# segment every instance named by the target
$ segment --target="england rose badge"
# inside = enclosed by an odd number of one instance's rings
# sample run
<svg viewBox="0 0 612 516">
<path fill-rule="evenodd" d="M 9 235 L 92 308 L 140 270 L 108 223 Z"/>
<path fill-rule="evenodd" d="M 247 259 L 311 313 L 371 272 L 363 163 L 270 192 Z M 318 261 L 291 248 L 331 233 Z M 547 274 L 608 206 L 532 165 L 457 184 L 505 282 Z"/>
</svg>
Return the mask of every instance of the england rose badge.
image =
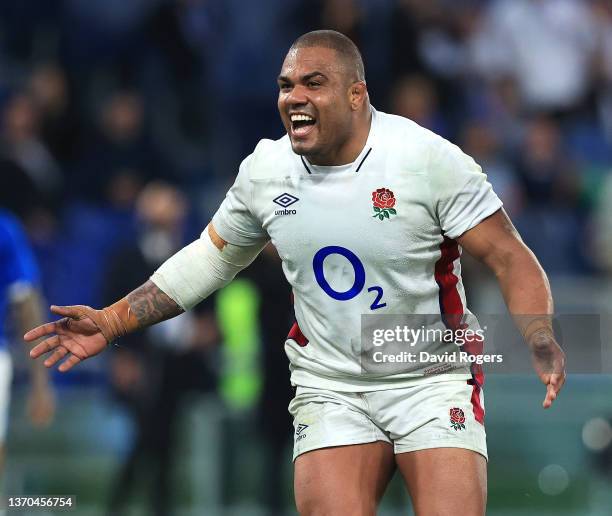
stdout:
<svg viewBox="0 0 612 516">
<path fill-rule="evenodd" d="M 450 408 L 450 419 L 451 427 L 457 430 L 465 429 L 465 415 L 462 409 L 458 408 Z"/>
<path fill-rule="evenodd" d="M 374 212 L 373 217 L 378 217 L 379 220 L 389 219 L 393 215 L 398 214 L 395 208 L 396 200 L 392 191 L 386 188 L 379 188 L 372 193 L 373 208 Z"/>
</svg>

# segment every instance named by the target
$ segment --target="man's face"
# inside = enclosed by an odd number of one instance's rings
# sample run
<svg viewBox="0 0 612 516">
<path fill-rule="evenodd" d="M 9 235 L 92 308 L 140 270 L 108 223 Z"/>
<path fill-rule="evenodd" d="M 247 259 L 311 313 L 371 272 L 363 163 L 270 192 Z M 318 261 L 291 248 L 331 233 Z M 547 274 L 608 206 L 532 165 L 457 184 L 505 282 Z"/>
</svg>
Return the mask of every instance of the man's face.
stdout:
<svg viewBox="0 0 612 516">
<path fill-rule="evenodd" d="M 351 85 L 341 61 L 333 49 L 321 47 L 291 49 L 285 59 L 278 80 L 279 89 L 278 106 L 281 118 L 289 136 L 294 153 L 310 157 L 314 163 L 327 164 L 326 159 L 334 156 L 338 148 L 344 144 L 351 133 L 353 114 L 350 101 L 349 90 Z"/>
</svg>

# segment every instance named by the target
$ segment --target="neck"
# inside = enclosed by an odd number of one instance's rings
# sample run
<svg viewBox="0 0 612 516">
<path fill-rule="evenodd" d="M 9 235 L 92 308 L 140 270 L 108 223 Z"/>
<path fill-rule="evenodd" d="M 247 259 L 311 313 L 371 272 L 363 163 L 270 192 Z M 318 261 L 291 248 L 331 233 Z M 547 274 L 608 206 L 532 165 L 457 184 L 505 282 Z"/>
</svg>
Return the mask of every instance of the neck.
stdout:
<svg viewBox="0 0 612 516">
<path fill-rule="evenodd" d="M 323 155 L 316 155 L 306 156 L 309 162 L 316 166 L 338 166 L 348 164 L 354 162 L 363 150 L 367 141 L 370 132 L 372 117 L 371 109 L 369 109 L 359 116 L 354 127 L 350 132 L 347 139 L 334 150 Z"/>
</svg>

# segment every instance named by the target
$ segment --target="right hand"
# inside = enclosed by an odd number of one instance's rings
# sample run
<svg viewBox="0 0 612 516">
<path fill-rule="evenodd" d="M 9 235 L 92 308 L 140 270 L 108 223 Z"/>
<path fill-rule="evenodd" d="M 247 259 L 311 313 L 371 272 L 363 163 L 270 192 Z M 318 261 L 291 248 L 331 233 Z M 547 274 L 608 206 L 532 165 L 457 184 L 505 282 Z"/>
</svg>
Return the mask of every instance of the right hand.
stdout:
<svg viewBox="0 0 612 516">
<path fill-rule="evenodd" d="M 546 393 L 542 408 L 549 409 L 557 397 L 566 380 L 565 361 L 565 355 L 562 349 L 556 341 L 552 331 L 546 328 L 542 328 L 534 333 L 528 342 L 532 355 L 532 361 L 537 374 L 542 382 L 546 387 Z"/>
<path fill-rule="evenodd" d="M 61 372 L 66 372 L 81 361 L 96 355 L 103 351 L 109 343 L 101 329 L 104 324 L 104 315 L 102 310 L 96 310 L 86 305 L 77 305 L 75 306 L 51 306 L 51 312 L 65 317 L 57 321 L 46 323 L 27 332 L 24 336 L 24 341 L 31 342 L 45 336 L 53 334 L 34 347 L 30 352 L 30 356 L 35 359 L 48 352 L 54 350 L 53 354 L 44 361 L 44 365 L 49 368 L 65 357 L 67 357 L 57 369 Z"/>
</svg>

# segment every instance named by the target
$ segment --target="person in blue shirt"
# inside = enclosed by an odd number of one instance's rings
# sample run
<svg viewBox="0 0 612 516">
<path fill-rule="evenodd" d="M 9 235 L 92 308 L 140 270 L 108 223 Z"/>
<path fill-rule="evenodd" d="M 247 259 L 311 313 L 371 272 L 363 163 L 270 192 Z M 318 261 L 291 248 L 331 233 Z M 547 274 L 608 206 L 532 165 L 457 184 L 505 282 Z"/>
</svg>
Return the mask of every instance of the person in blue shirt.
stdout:
<svg viewBox="0 0 612 516">
<path fill-rule="evenodd" d="M 14 332 L 9 332 L 9 327 L 19 334 L 33 325 L 39 324 L 43 320 L 42 299 L 39 288 L 39 272 L 26 236 L 19 222 L 10 212 L 0 209 L 0 480 L 2 476 L 5 448 L 5 441 L 8 422 L 8 413 L 12 375 L 12 366 L 7 344 Z M 54 411 L 54 397 L 48 381 L 48 375 L 45 368 L 42 364 L 33 366 L 31 372 L 32 383 L 28 403 L 28 410 L 31 421 L 35 426 L 45 426 L 51 421 Z"/>
</svg>

